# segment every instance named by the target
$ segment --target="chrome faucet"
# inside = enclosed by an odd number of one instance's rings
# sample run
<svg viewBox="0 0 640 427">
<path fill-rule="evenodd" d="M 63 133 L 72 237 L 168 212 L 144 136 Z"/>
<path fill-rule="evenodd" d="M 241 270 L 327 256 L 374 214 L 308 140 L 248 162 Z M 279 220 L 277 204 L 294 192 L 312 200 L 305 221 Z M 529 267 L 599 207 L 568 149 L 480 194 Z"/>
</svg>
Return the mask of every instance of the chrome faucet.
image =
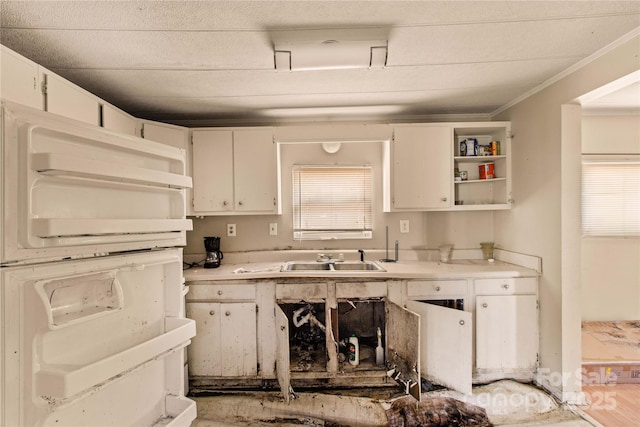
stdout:
<svg viewBox="0 0 640 427">
<path fill-rule="evenodd" d="M 317 255 L 316 261 L 319 262 L 324 262 L 331 263 L 333 258 L 333 254 L 329 254 L 319 253 Z"/>
<path fill-rule="evenodd" d="M 358 251 L 360 255 L 360 262 L 364 262 L 365 251 L 361 249 L 358 250 Z"/>
</svg>

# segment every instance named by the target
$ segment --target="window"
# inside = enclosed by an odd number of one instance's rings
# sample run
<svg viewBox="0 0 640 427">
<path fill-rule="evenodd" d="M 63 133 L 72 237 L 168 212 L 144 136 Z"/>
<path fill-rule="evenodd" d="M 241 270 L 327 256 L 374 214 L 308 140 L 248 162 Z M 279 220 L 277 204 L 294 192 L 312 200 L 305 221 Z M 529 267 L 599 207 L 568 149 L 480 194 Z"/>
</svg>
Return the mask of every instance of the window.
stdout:
<svg viewBox="0 0 640 427">
<path fill-rule="evenodd" d="M 302 240 L 342 239 L 371 239 L 372 232 L 372 168 L 368 166 L 301 166 L 295 165 L 293 169 L 293 222 L 294 238 Z"/>
<path fill-rule="evenodd" d="M 640 159 L 633 159 L 628 156 L 584 156 L 582 167 L 582 236 L 640 236 Z"/>
</svg>

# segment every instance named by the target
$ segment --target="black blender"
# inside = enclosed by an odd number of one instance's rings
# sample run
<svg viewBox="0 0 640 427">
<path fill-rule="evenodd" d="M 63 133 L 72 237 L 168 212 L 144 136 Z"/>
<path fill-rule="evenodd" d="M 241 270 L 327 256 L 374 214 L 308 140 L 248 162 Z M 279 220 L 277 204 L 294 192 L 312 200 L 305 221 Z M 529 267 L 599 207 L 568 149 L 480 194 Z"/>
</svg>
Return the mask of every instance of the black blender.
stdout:
<svg viewBox="0 0 640 427">
<path fill-rule="evenodd" d="M 206 251 L 206 257 L 204 265 L 204 268 L 216 268 L 220 266 L 221 261 L 223 258 L 223 254 L 220 250 L 220 237 L 204 237 L 204 244 Z"/>
</svg>

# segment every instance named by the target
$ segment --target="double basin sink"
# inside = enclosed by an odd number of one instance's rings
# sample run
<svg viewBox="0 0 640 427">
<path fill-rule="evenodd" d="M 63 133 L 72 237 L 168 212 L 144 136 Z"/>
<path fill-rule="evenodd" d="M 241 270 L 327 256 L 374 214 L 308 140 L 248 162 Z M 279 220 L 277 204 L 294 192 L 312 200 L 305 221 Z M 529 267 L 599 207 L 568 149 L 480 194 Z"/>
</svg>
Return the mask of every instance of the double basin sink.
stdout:
<svg viewBox="0 0 640 427">
<path fill-rule="evenodd" d="M 360 262 L 356 261 L 317 262 L 297 261 L 289 261 L 283 266 L 281 271 L 285 272 L 290 271 L 296 271 L 300 272 L 309 271 L 320 271 L 359 272 L 384 272 L 386 270 L 376 263 L 372 261 L 364 261 Z"/>
</svg>

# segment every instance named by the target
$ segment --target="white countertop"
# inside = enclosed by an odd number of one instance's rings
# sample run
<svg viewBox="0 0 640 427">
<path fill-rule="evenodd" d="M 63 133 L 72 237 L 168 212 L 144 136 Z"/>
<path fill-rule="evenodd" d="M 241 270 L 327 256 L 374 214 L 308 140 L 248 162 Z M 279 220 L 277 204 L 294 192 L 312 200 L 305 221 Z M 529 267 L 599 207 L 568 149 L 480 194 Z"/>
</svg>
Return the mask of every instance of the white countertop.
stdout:
<svg viewBox="0 0 640 427">
<path fill-rule="evenodd" d="M 460 259 L 445 263 L 433 261 L 411 260 L 388 263 L 375 261 L 386 271 L 280 271 L 285 262 L 281 261 L 242 263 L 227 263 L 223 260 L 220 267 L 206 269 L 202 267 L 198 267 L 187 269 L 183 272 L 186 282 L 232 280 L 254 280 L 258 279 L 271 280 L 290 278 L 345 278 L 354 279 L 358 278 L 374 280 L 379 279 L 444 279 L 469 278 L 535 277 L 539 275 L 536 270 L 497 260 L 492 262 L 479 259 Z"/>
</svg>

